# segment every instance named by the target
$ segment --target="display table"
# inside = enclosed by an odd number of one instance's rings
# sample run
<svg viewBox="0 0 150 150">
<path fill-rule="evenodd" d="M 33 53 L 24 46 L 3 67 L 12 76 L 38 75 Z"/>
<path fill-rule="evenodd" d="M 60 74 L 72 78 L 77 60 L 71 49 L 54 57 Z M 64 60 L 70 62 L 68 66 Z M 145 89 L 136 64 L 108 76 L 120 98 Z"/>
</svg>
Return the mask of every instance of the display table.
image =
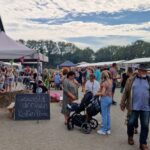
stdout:
<svg viewBox="0 0 150 150">
<path fill-rule="evenodd" d="M 5 108 L 11 104 L 13 102 L 15 102 L 15 98 L 17 94 L 25 94 L 30 93 L 30 91 L 24 90 L 19 90 L 21 91 L 16 91 L 10 92 L 0 93 L 0 108 Z"/>
</svg>

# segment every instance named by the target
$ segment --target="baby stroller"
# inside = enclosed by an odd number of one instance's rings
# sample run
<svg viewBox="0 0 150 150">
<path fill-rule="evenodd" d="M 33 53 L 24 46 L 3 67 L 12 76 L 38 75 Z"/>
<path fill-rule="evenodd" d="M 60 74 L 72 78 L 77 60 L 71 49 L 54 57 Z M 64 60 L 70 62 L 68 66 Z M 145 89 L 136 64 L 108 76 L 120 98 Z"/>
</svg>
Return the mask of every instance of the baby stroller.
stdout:
<svg viewBox="0 0 150 150">
<path fill-rule="evenodd" d="M 88 134 L 93 130 L 91 129 L 96 129 L 98 126 L 98 122 L 93 116 L 97 115 L 100 111 L 100 103 L 99 98 L 98 96 L 94 96 L 93 98 L 93 94 L 91 92 L 87 92 L 84 96 L 81 102 L 81 104 L 77 104 L 73 103 L 73 104 L 67 106 L 68 109 L 72 112 L 73 112 L 71 116 L 68 118 L 67 125 L 68 130 L 72 130 L 74 127 L 75 126 L 80 127 L 82 132 Z M 83 112 L 85 113 L 82 113 Z"/>
</svg>

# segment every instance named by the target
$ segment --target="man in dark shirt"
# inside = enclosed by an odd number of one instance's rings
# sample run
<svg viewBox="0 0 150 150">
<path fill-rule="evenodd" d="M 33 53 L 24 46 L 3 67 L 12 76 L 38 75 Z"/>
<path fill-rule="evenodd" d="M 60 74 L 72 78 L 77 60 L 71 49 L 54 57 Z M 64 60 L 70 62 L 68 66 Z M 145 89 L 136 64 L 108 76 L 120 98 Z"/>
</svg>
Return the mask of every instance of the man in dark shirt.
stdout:
<svg viewBox="0 0 150 150">
<path fill-rule="evenodd" d="M 128 144 L 133 145 L 134 145 L 133 134 L 134 136 L 134 129 L 135 123 L 139 117 L 140 116 L 141 129 L 140 138 L 140 149 L 143 150 L 148 150 L 147 141 L 149 130 L 150 112 L 150 79 L 147 71 L 149 70 L 147 66 L 147 64 L 140 64 L 139 68 L 138 69 L 138 74 L 134 76 L 129 78 L 125 86 L 125 89 L 122 98 L 120 106 L 121 106 L 121 110 L 124 111 L 126 107 L 128 111 L 128 122 L 127 126 L 128 140 Z"/>
</svg>

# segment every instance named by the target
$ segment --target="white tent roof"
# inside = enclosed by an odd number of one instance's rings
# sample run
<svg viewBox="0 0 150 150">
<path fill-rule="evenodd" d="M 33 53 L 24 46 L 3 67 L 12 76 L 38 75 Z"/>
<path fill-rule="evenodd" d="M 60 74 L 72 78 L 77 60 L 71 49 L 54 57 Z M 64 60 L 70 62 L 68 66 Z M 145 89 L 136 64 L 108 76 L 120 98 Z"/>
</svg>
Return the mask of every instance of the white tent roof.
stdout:
<svg viewBox="0 0 150 150">
<path fill-rule="evenodd" d="M 150 62 L 150 57 L 148 58 L 139 58 L 128 61 L 124 62 L 126 64 L 135 64 L 138 63 L 136 64 L 141 63 L 145 63 Z"/>
<path fill-rule="evenodd" d="M 22 66 L 21 63 L 13 63 L 15 62 L 12 63 L 8 62 L 4 62 L 0 61 L 0 64 L 7 66 L 16 66 L 21 67 Z"/>
<path fill-rule="evenodd" d="M 48 57 L 40 53 L 37 53 L 33 55 L 29 55 L 23 58 L 26 60 L 30 60 L 34 59 L 39 60 L 43 62 L 48 62 Z"/>
<path fill-rule="evenodd" d="M 118 63 L 123 63 L 125 61 L 123 60 L 121 60 L 119 61 L 106 62 L 102 62 L 94 63 L 85 64 L 77 66 L 78 67 L 86 67 L 99 66 L 111 65 L 111 64 L 115 63 L 120 64 Z"/>
<path fill-rule="evenodd" d="M 2 32 L 0 32 L 0 59 L 16 59 L 20 58 L 24 56 L 32 55 L 32 54 L 36 53 L 36 51 L 28 48 L 22 44 L 15 41 L 6 35 L 6 33 Z"/>
<path fill-rule="evenodd" d="M 80 65 L 88 64 L 90 63 L 85 62 L 81 62 L 77 64 Z"/>
</svg>

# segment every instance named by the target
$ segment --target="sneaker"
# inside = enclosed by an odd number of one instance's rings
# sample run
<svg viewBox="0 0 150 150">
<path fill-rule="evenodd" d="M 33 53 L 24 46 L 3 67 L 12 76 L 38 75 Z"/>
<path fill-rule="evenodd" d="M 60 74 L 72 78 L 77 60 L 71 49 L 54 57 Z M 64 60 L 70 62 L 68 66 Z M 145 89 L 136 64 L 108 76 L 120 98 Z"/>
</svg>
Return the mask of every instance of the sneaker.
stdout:
<svg viewBox="0 0 150 150">
<path fill-rule="evenodd" d="M 106 135 L 106 132 L 102 131 L 103 130 L 98 130 L 97 133 L 101 135 Z"/>
<path fill-rule="evenodd" d="M 111 130 L 108 130 L 107 133 L 109 136 L 111 134 Z"/>
</svg>

